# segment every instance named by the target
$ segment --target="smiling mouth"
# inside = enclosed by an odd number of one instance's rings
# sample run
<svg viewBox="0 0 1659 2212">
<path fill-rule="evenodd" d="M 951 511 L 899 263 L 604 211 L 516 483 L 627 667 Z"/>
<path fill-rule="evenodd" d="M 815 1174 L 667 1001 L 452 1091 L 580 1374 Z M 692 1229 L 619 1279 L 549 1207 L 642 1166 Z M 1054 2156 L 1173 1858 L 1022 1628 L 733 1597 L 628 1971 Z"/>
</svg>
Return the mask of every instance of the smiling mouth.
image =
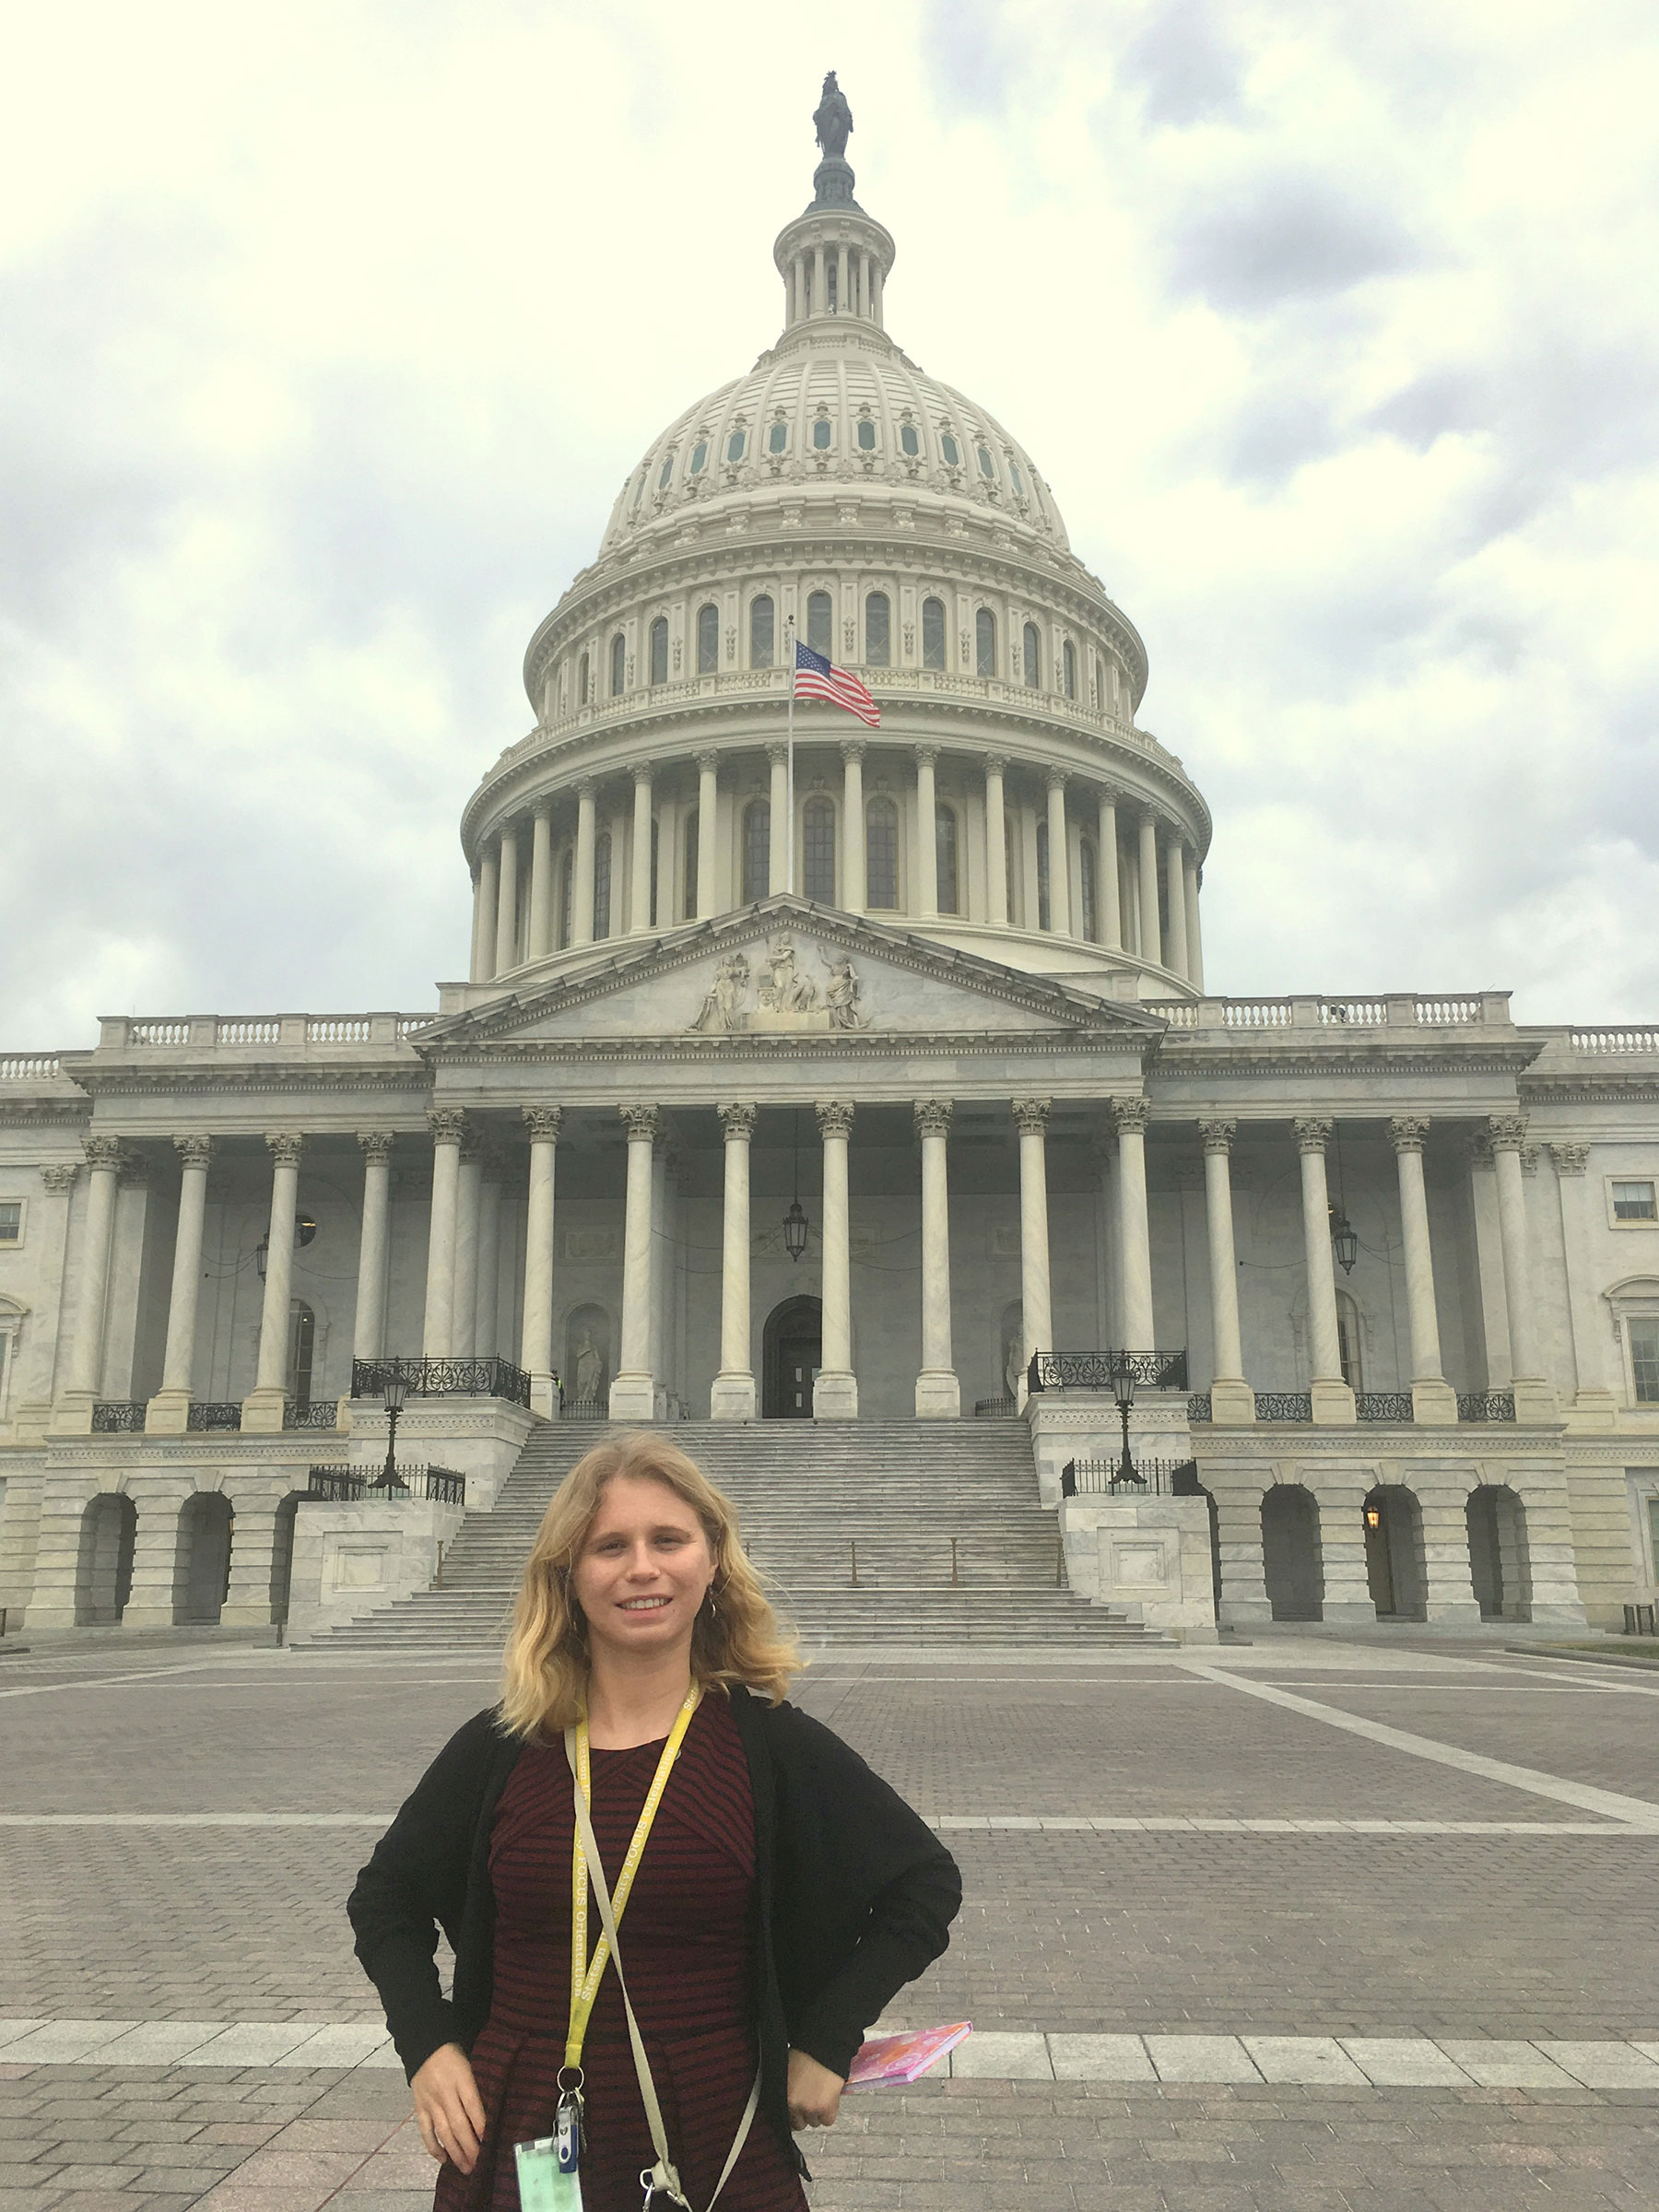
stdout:
<svg viewBox="0 0 1659 2212">
<path fill-rule="evenodd" d="M 623 1601 L 621 1609 L 640 1612 L 661 1609 L 670 1604 L 671 1600 L 665 1596 L 650 1596 Z"/>
</svg>

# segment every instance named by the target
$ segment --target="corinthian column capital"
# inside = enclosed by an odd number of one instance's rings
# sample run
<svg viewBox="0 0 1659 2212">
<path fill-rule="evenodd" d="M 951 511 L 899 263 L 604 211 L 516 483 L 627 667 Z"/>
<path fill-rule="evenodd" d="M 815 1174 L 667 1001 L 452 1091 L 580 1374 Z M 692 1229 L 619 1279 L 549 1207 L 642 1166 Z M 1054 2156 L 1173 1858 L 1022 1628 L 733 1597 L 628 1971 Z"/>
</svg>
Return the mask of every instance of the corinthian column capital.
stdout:
<svg viewBox="0 0 1659 2212">
<path fill-rule="evenodd" d="M 79 1171 L 79 1162 L 55 1162 L 42 1168 L 41 1173 L 43 1186 L 49 1193 L 63 1194 L 72 1190 Z"/>
<path fill-rule="evenodd" d="M 1488 1126 L 1491 1143 L 1495 1151 L 1509 1150 L 1519 1152 L 1523 1147 L 1528 1124 L 1526 1116 L 1523 1114 L 1490 1116 Z"/>
<path fill-rule="evenodd" d="M 1300 1152 L 1324 1154 L 1333 1135 L 1334 1124 L 1330 1117 L 1302 1116 L 1294 1119 L 1292 1125 Z"/>
<path fill-rule="evenodd" d="M 1388 1125 L 1391 1143 L 1396 1154 L 1423 1151 L 1430 1124 L 1428 1116 L 1400 1115 L 1391 1118 Z"/>
<path fill-rule="evenodd" d="M 1051 1101 L 1046 1099 L 1025 1098 L 1011 1100 L 1011 1109 L 1017 1126 L 1021 1134 L 1033 1134 L 1041 1135 L 1045 1134 L 1051 1109 Z"/>
<path fill-rule="evenodd" d="M 1113 1121 L 1119 1133 L 1132 1132 L 1144 1134 L 1150 1121 L 1150 1102 L 1143 1096 L 1113 1100 L 1112 1108 Z"/>
<path fill-rule="evenodd" d="M 289 1130 L 265 1133 L 265 1140 L 276 1167 L 298 1167 L 304 1144 L 304 1133 Z"/>
<path fill-rule="evenodd" d="M 752 1136 L 758 1116 L 758 1105 L 750 1102 L 729 1101 L 718 1104 L 716 1110 L 727 1141 L 748 1141 Z"/>
<path fill-rule="evenodd" d="M 389 1160 L 394 1147 L 394 1132 L 383 1130 L 358 1131 L 357 1139 L 366 1162 Z"/>
<path fill-rule="evenodd" d="M 853 1124 L 854 1106 L 851 1101 L 821 1100 L 817 1102 L 816 1112 L 820 1136 L 849 1138 Z"/>
<path fill-rule="evenodd" d="M 1207 1119 L 1199 1121 L 1198 1125 L 1205 1155 L 1230 1155 L 1236 1134 L 1237 1122 L 1230 1119 Z"/>
<path fill-rule="evenodd" d="M 621 1105 L 618 1111 L 627 1128 L 629 1142 L 647 1141 L 654 1143 L 660 1130 L 660 1109 L 654 1104 Z"/>
<path fill-rule="evenodd" d="M 119 1172 L 125 1163 L 125 1152 L 120 1138 L 106 1136 L 90 1136 L 83 1139 L 83 1148 L 88 1168 L 96 1171 L 100 1170 Z"/>
<path fill-rule="evenodd" d="M 464 1110 L 450 1108 L 431 1108 L 427 1112 L 428 1125 L 435 1145 L 461 1145 L 467 1135 L 467 1117 Z"/>
<path fill-rule="evenodd" d="M 953 1101 L 935 1100 L 914 1100 L 913 1116 L 918 1136 L 948 1137 L 953 1112 Z"/>
<path fill-rule="evenodd" d="M 175 1136 L 173 1142 L 184 1166 L 206 1169 L 210 1164 L 216 1150 L 216 1140 L 212 1135 L 192 1134 Z"/>
<path fill-rule="evenodd" d="M 562 1122 L 562 1109 L 557 1106 L 524 1108 L 524 1116 L 532 1141 L 544 1140 L 557 1140 L 560 1133 Z"/>
</svg>

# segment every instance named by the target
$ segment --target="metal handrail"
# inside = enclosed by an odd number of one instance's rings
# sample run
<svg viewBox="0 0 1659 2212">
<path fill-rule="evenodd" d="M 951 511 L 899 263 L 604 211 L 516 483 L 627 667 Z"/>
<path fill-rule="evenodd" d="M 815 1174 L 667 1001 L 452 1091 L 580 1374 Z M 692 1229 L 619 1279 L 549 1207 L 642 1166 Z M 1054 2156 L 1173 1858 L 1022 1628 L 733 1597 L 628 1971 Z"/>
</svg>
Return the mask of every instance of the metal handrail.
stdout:
<svg viewBox="0 0 1659 2212">
<path fill-rule="evenodd" d="M 433 1466 L 398 1464 L 394 1482 L 388 1484 L 381 1473 L 371 1477 L 364 1470 L 314 1465 L 309 1471 L 306 1497 L 339 1502 L 385 1501 L 397 1503 L 408 1499 L 465 1506 L 465 1477 L 461 1471 Z"/>
<path fill-rule="evenodd" d="M 1135 1463 L 1129 1476 L 1122 1473 L 1122 1462 L 1102 1458 L 1079 1458 L 1067 1462 L 1062 1470 L 1061 1488 L 1064 1499 L 1083 1495 L 1194 1496 L 1202 1493 L 1195 1460 L 1147 1459 Z"/>
<path fill-rule="evenodd" d="M 1086 1352 L 1034 1354 L 1028 1369 L 1028 1390 L 1035 1392 L 1050 1389 L 1079 1388 L 1111 1392 L 1115 1377 L 1127 1371 L 1140 1388 L 1187 1390 L 1187 1353 L 1184 1347 L 1179 1350 L 1135 1350 L 1113 1348 Z"/>
</svg>

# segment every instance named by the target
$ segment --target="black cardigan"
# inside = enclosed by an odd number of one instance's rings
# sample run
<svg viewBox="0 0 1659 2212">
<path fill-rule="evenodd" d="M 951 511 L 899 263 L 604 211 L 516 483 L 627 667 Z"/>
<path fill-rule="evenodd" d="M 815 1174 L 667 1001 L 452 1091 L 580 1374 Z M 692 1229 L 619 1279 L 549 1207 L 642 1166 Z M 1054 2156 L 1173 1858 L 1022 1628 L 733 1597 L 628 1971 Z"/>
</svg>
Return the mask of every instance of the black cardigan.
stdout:
<svg viewBox="0 0 1659 2212">
<path fill-rule="evenodd" d="M 789 1703 L 773 1705 L 739 1687 L 730 1699 L 747 1761 L 755 1808 L 757 1855 L 755 1997 L 762 2074 L 761 2108 L 788 2145 L 787 2052 L 797 2047 L 844 2078 L 867 2029 L 897 1992 L 945 1950 L 962 1892 L 956 1862 L 910 1806 L 830 1729 Z M 469 2053 L 491 2009 L 495 1908 L 488 1858 L 494 1809 L 524 1743 L 504 1732 L 493 1707 L 465 1724 L 431 1764 L 360 1872 L 347 1905 L 358 1958 L 379 1991 L 397 2052 L 410 2077 L 438 2047 L 453 2041 Z M 452 1997 L 442 1996 L 435 1959 L 439 1924 L 456 1955 Z"/>
</svg>

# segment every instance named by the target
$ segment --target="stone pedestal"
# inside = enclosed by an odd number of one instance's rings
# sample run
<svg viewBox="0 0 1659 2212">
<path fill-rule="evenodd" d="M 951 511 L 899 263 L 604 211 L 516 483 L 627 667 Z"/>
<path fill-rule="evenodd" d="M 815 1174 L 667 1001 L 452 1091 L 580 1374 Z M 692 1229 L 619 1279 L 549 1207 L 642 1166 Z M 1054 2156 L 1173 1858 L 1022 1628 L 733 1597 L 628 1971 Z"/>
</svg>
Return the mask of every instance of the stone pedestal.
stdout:
<svg viewBox="0 0 1659 2212">
<path fill-rule="evenodd" d="M 1216 1378 L 1210 1386 L 1212 1425 L 1238 1426 L 1253 1424 L 1256 1418 L 1253 1389 L 1247 1382 Z"/>
<path fill-rule="evenodd" d="M 714 1379 L 711 1392 L 711 1417 L 715 1419 L 751 1420 L 757 1418 L 758 1406 L 756 1379 L 751 1371 L 740 1370 L 722 1371 Z"/>
<path fill-rule="evenodd" d="M 954 1419 L 961 1417 L 959 1379 L 952 1370 L 924 1370 L 918 1374 L 915 1384 L 914 1404 L 916 1417 Z M 817 1403 L 817 1394 L 815 1386 L 815 1411 Z"/>
<path fill-rule="evenodd" d="M 51 1437 L 71 1437 L 90 1435 L 95 1394 L 90 1391 L 70 1390 L 65 1392 L 53 1407 L 48 1430 Z"/>
<path fill-rule="evenodd" d="M 1350 1386 L 1345 1382 L 1326 1378 L 1315 1378 L 1310 1384 L 1313 1424 L 1321 1426 L 1354 1426 L 1357 1420 L 1355 1394 Z"/>
<path fill-rule="evenodd" d="M 1173 1633 L 1182 1643 L 1214 1643 L 1218 1641 L 1207 1502 L 1202 1498 L 1135 1498 L 1103 1495 L 1063 1499 L 1059 1510 L 1061 1534 L 1072 1589 L 1093 1603 L 1119 1611 L 1147 1628 Z"/>
<path fill-rule="evenodd" d="M 282 1434 L 286 1397 L 282 1387 L 257 1387 L 242 1400 L 241 1434 Z"/>
<path fill-rule="evenodd" d="M 859 1408 L 857 1377 L 849 1371 L 835 1371 L 821 1370 L 814 1383 L 813 1405 L 814 1418 L 818 1419 L 856 1419 Z"/>
<path fill-rule="evenodd" d="M 540 1418 L 548 1420 L 557 1420 L 559 1417 L 559 1391 L 558 1379 L 550 1372 L 532 1372 L 530 1378 L 530 1397 L 531 1410 Z"/>
<path fill-rule="evenodd" d="M 1515 1418 L 1518 1424 L 1558 1424 L 1561 1418 L 1559 1401 L 1555 1384 L 1542 1380 L 1516 1377 L 1512 1383 L 1514 1398 Z"/>
<path fill-rule="evenodd" d="M 182 1435 L 187 1433 L 192 1397 L 189 1390 L 162 1388 L 149 1400 L 146 1410 L 145 1430 L 146 1434 Z"/>
<path fill-rule="evenodd" d="M 1413 1382 L 1411 1388 L 1414 1424 L 1420 1426 L 1455 1426 L 1457 1421 L 1456 1394 L 1453 1386 L 1441 1378 Z"/>
</svg>

